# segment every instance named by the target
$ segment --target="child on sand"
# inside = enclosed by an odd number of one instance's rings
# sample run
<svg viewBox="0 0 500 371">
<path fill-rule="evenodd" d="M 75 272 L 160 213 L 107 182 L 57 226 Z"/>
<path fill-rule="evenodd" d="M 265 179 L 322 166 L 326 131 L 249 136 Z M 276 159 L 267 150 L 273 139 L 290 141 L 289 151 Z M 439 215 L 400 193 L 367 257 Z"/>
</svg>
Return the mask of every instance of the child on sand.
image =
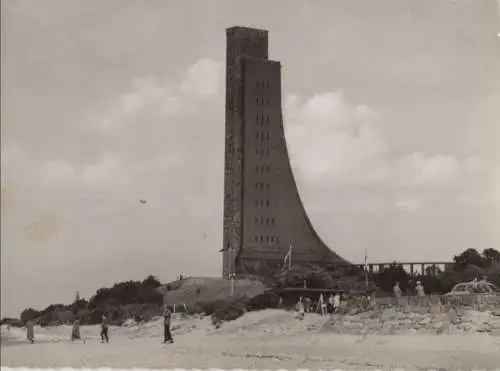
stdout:
<svg viewBox="0 0 500 371">
<path fill-rule="evenodd" d="M 72 329 L 71 339 L 72 341 L 77 340 L 82 340 L 80 333 L 80 323 L 78 317 L 74 320 L 74 321 Z"/>
<path fill-rule="evenodd" d="M 28 341 L 33 344 L 34 342 L 34 323 L 31 319 L 27 321 L 26 325 L 27 333 L 27 337 Z"/>
</svg>

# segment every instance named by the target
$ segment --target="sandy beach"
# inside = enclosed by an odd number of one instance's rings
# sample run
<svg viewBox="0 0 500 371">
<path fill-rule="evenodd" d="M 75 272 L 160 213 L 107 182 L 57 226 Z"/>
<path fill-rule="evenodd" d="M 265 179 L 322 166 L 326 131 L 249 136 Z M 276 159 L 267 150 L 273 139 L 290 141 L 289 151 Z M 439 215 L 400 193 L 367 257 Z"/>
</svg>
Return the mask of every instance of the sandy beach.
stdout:
<svg viewBox="0 0 500 371">
<path fill-rule="evenodd" d="M 311 313 L 302 321 L 298 321 L 292 313 L 274 310 L 267 310 L 261 312 L 249 313 L 236 321 L 224 324 L 220 329 L 214 329 L 208 318 L 200 319 L 176 319 L 173 326 L 176 344 L 163 345 L 161 320 L 139 325 L 134 325 L 110 328 L 110 344 L 100 344 L 98 326 L 85 326 L 81 328 L 86 343 L 69 341 L 70 326 L 35 329 L 37 343 L 29 345 L 21 328 L 2 329 L 1 366 L 79 367 L 208 368 L 318 368 L 373 369 L 404 368 L 408 370 L 435 369 L 495 369 L 500 367 L 500 338 L 484 334 L 471 333 L 439 335 L 411 333 L 394 335 L 355 335 L 319 332 L 326 318 Z"/>
</svg>

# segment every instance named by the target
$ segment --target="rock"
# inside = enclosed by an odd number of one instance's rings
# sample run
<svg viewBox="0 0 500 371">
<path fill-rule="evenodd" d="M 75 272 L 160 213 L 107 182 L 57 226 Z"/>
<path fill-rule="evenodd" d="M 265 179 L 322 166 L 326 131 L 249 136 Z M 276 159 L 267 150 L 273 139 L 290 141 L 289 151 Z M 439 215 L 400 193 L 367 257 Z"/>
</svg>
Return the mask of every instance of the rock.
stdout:
<svg viewBox="0 0 500 371">
<path fill-rule="evenodd" d="M 394 334 L 394 332 L 392 328 L 388 327 L 383 327 L 376 333 L 383 335 L 390 335 Z"/>
<path fill-rule="evenodd" d="M 476 330 L 476 332 L 483 333 L 487 333 L 491 332 L 491 329 L 489 325 L 487 324 L 482 324 L 484 325 L 480 325 Z"/>
<path fill-rule="evenodd" d="M 431 319 L 429 318 L 425 318 L 417 323 L 420 325 L 424 325 L 423 326 L 427 325 L 431 323 Z"/>
<path fill-rule="evenodd" d="M 452 323 L 454 323 L 458 322 L 458 316 L 457 312 L 453 309 L 451 309 L 448 314 L 449 320 Z"/>
<path fill-rule="evenodd" d="M 351 330 L 362 329 L 364 328 L 364 325 L 360 322 L 345 322 L 344 325 L 346 328 Z"/>
<path fill-rule="evenodd" d="M 472 326 L 468 323 L 461 323 L 457 325 L 457 328 L 463 331 L 468 331 L 472 329 Z"/>
<path fill-rule="evenodd" d="M 489 335 L 497 337 L 500 337 L 500 328 L 496 329 L 498 328 L 492 328 L 489 333 Z"/>
<path fill-rule="evenodd" d="M 429 313 L 432 314 L 436 315 L 441 313 L 441 306 L 439 305 L 431 305 L 429 308 Z"/>
<path fill-rule="evenodd" d="M 371 321 L 367 323 L 365 327 L 369 332 L 374 332 L 379 330 L 382 328 L 382 324 L 378 321 Z"/>
<path fill-rule="evenodd" d="M 402 326 L 406 328 L 410 328 L 411 327 L 413 323 L 412 320 L 411 320 L 407 318 L 400 322 Z"/>
</svg>

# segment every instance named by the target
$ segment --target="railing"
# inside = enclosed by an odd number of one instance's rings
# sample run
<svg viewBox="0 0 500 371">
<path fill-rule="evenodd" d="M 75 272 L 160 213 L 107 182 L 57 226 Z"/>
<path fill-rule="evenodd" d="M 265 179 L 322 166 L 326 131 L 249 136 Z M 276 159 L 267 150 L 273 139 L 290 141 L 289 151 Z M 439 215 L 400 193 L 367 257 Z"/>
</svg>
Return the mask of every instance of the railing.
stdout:
<svg viewBox="0 0 500 371">
<path fill-rule="evenodd" d="M 377 297 L 375 300 L 377 306 L 433 306 L 438 305 L 454 307 L 500 307 L 500 293 L 474 293 L 476 294 L 462 295 L 441 295 L 433 294 L 422 297 L 414 296 L 404 296 L 399 298 L 391 297 Z"/>
<path fill-rule="evenodd" d="M 500 293 L 476 293 L 478 294 L 464 295 L 455 295 L 457 296 L 449 295 L 442 295 L 442 302 L 444 305 L 459 306 L 487 306 L 500 307 Z"/>
</svg>

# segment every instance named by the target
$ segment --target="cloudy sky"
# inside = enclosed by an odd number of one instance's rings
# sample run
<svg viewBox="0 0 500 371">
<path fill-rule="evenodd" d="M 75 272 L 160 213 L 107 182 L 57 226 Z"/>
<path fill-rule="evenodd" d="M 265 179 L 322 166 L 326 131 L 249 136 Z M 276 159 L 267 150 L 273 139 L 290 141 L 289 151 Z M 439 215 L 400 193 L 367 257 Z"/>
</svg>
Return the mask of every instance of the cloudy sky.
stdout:
<svg viewBox="0 0 500 371">
<path fill-rule="evenodd" d="M 282 62 L 285 129 L 299 190 L 318 232 L 333 249 L 351 261 L 362 262 L 365 246 L 371 261 L 414 260 L 447 260 L 464 248 L 498 248 L 500 240 L 500 28 L 498 7 L 493 0 L 310 0 L 289 0 L 285 9 L 279 1 L 192 0 L 105 0 L 10 0 L 2 3 L 2 239 L 1 262 L 2 315 L 17 315 L 23 308 L 73 300 L 76 290 L 88 297 L 98 288 L 125 279 L 141 279 L 151 273 L 166 281 L 179 274 L 220 275 L 221 269 L 224 124 L 223 104 L 224 90 L 225 28 L 236 24 L 269 29 L 271 58 Z"/>
</svg>

